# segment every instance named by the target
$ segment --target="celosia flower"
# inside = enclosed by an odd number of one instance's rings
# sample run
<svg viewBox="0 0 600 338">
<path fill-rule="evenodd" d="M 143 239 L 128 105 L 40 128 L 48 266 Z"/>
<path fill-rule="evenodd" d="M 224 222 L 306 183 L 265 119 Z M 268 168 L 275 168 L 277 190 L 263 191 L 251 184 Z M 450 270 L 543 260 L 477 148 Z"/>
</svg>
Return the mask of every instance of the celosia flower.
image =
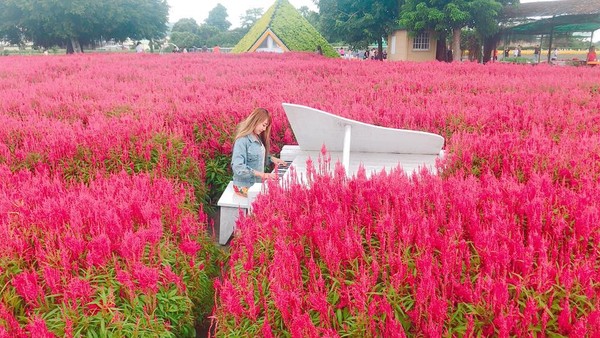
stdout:
<svg viewBox="0 0 600 338">
<path fill-rule="evenodd" d="M 6 330 L 4 327 L 0 327 L 0 338 L 12 338 L 10 334 Z"/>
<path fill-rule="evenodd" d="M 145 265 L 140 263 L 136 263 L 133 267 L 132 275 L 140 289 L 146 292 L 157 292 L 158 290 L 159 273 L 157 269 L 145 266 Z"/>
<path fill-rule="evenodd" d="M 71 306 L 75 308 L 78 304 L 80 305 L 84 305 L 91 301 L 92 297 L 94 293 L 94 288 L 90 285 L 89 281 L 75 277 L 70 280 L 67 284 L 65 288 L 64 295 L 64 301 Z"/>
<path fill-rule="evenodd" d="M 169 265 L 165 265 L 162 270 L 163 280 L 163 284 L 168 285 L 172 283 L 175 284 L 180 291 L 186 291 L 186 285 L 181 277 L 174 273 Z"/>
<path fill-rule="evenodd" d="M 0 320 L 5 323 L 0 327 L 0 331 L 4 330 L 8 335 L 7 337 L 13 338 L 14 337 L 24 338 L 27 337 L 24 331 L 19 324 L 17 319 L 6 307 L 3 302 L 0 302 Z"/>
<path fill-rule="evenodd" d="M 42 318 L 36 317 L 27 325 L 27 330 L 31 338 L 55 338 L 59 336 L 57 336 L 48 330 L 46 323 Z"/>
<path fill-rule="evenodd" d="M 133 263 L 138 261 L 141 257 L 143 253 L 145 243 L 142 240 L 138 235 L 128 230 L 125 234 L 122 240 L 119 250 L 120 254 L 128 261 Z"/>
<path fill-rule="evenodd" d="M 13 277 L 12 283 L 15 288 L 17 293 L 28 303 L 34 306 L 38 304 L 38 300 L 44 297 L 44 293 L 40 285 L 38 284 L 37 275 L 35 272 L 23 272 L 18 274 Z"/>
<path fill-rule="evenodd" d="M 569 334 L 572 327 L 572 320 L 573 320 L 569 302 L 567 297 L 565 298 L 562 303 L 562 308 L 559 315 L 558 316 L 557 320 L 559 327 L 559 328 L 563 334 Z"/>
<path fill-rule="evenodd" d="M 88 253 L 86 259 L 89 266 L 93 266 L 98 267 L 103 266 L 110 259 L 111 253 L 111 242 L 106 234 L 102 233 L 91 240 L 88 244 Z"/>
<path fill-rule="evenodd" d="M 64 334 L 64 338 L 72 338 L 74 337 L 73 332 L 73 321 L 69 318 L 65 318 L 65 325 Z"/>
<path fill-rule="evenodd" d="M 201 248 L 201 246 L 197 241 L 189 240 L 184 240 L 179 246 L 180 250 L 185 254 L 191 257 L 195 257 L 197 253 Z"/>
<path fill-rule="evenodd" d="M 61 293 L 63 289 L 61 283 L 61 272 L 57 269 L 50 267 L 45 267 L 43 271 L 44 278 L 45 284 L 49 287 L 52 294 L 57 294 Z"/>
</svg>

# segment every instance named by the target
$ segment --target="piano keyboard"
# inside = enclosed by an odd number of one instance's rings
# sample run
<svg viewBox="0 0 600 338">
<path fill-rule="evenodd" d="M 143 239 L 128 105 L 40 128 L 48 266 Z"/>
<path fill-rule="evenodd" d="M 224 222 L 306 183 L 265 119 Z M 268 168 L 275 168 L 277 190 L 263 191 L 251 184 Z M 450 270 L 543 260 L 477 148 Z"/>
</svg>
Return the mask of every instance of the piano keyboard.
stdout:
<svg viewBox="0 0 600 338">
<path fill-rule="evenodd" d="M 279 179 L 283 179 L 282 178 L 289 168 L 290 168 L 292 161 L 285 161 L 287 165 L 285 166 L 277 166 L 276 172 L 277 172 Z M 275 172 L 275 171 L 276 170 L 272 171 Z"/>
</svg>

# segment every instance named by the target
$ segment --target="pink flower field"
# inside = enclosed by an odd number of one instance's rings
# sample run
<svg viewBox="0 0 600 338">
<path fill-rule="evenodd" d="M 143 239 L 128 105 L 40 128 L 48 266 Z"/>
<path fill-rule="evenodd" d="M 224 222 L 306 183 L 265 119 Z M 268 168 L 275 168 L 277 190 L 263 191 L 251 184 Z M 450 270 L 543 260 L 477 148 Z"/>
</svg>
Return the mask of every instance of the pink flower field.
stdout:
<svg viewBox="0 0 600 338">
<path fill-rule="evenodd" d="M 310 54 L 187 55 L 115 54 L 62 56 L 0 57 L 0 242 L 0 337 L 77 337 L 82 336 L 193 337 L 210 317 L 211 334 L 218 336 L 276 337 L 545 336 L 600 337 L 600 158 L 600 68 L 361 61 L 330 59 Z M 281 107 L 282 102 L 302 104 L 374 125 L 434 132 L 446 137 L 446 157 L 438 163 L 438 176 L 425 171 L 409 176 L 399 169 L 366 178 L 364 172 L 348 179 L 326 153 L 312 160 L 309 185 L 290 182 L 287 190 L 274 185 L 255 202 L 253 215 L 240 219 L 229 250 L 220 250 L 211 235 L 215 200 L 230 179 L 228 164 L 235 125 L 255 107 L 263 106 L 273 113 L 273 149 L 296 142 Z"/>
</svg>

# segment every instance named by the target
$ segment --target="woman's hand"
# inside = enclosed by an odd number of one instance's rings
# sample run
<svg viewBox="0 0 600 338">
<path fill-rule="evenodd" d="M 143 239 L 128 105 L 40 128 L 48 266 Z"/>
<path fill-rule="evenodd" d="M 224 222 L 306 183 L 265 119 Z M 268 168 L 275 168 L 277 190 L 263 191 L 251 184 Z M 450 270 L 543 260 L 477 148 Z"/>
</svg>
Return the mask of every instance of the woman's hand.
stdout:
<svg viewBox="0 0 600 338">
<path fill-rule="evenodd" d="M 271 156 L 271 161 L 275 164 L 279 166 L 287 166 L 287 164 L 284 160 L 277 158 L 273 156 Z"/>
<path fill-rule="evenodd" d="M 277 179 L 278 177 L 277 173 L 270 173 L 258 172 L 257 170 L 256 175 L 256 176 L 260 177 L 263 180 L 273 179 Z"/>
<path fill-rule="evenodd" d="M 263 173 L 263 177 L 261 177 L 265 180 L 270 179 L 277 179 L 278 177 L 277 173 Z"/>
</svg>

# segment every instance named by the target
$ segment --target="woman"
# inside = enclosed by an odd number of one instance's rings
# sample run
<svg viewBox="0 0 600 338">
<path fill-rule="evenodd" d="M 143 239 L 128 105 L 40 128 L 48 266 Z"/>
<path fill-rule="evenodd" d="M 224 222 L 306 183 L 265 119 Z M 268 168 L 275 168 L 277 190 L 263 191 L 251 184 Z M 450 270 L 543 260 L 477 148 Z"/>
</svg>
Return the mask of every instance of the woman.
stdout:
<svg viewBox="0 0 600 338">
<path fill-rule="evenodd" d="M 595 48 L 594 46 L 591 46 L 589 49 L 587 56 L 587 62 L 592 62 L 597 60 L 597 58 Z"/>
<path fill-rule="evenodd" d="M 239 124 L 236 131 L 235 140 L 232 157 L 233 183 L 235 192 L 240 195 L 246 197 L 248 188 L 255 183 L 259 183 L 267 179 L 273 179 L 277 178 L 277 173 L 264 173 L 265 164 L 269 160 L 277 165 L 287 165 L 284 161 L 269 154 L 270 147 L 271 115 L 265 108 L 256 108 L 252 112 L 246 119 Z"/>
<path fill-rule="evenodd" d="M 558 51 L 557 47 L 555 47 L 552 52 L 551 59 L 551 61 L 557 61 L 558 59 Z"/>
</svg>

